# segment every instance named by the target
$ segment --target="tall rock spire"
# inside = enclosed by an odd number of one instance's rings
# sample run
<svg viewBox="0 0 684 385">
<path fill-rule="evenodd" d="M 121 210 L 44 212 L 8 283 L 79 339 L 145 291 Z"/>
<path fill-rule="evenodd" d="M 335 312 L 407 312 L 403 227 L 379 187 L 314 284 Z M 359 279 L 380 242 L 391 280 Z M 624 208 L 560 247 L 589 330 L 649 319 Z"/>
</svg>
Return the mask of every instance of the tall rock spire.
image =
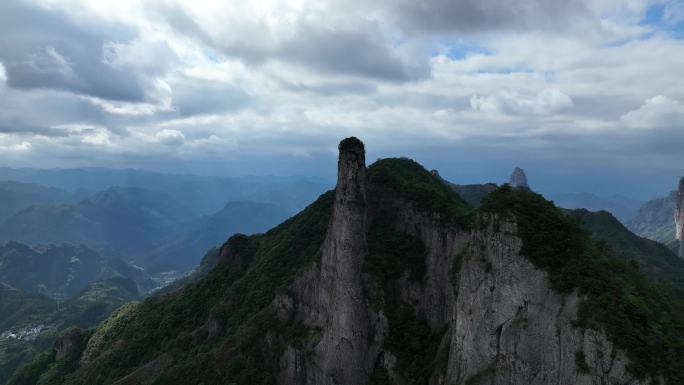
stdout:
<svg viewBox="0 0 684 385">
<path fill-rule="evenodd" d="M 352 137 L 342 140 L 339 146 L 338 175 L 333 214 L 322 250 L 321 265 L 321 295 L 327 316 L 321 342 L 316 348 L 318 356 L 323 358 L 322 367 L 325 374 L 324 384 L 348 384 L 363 385 L 367 383 L 370 366 L 367 358 L 369 339 L 369 323 L 364 298 L 361 272 L 366 248 L 366 216 L 365 151 L 363 143 L 357 138 Z"/>
<path fill-rule="evenodd" d="M 676 229 L 676 239 L 679 240 L 679 250 L 678 254 L 680 258 L 684 258 L 684 176 L 679 183 L 678 190 L 676 196 L 676 203 L 674 215 L 675 219 Z"/>
<path fill-rule="evenodd" d="M 516 166 L 511 175 L 509 180 L 509 184 L 511 187 L 518 188 L 518 187 L 529 188 L 526 175 L 523 169 Z"/>
</svg>

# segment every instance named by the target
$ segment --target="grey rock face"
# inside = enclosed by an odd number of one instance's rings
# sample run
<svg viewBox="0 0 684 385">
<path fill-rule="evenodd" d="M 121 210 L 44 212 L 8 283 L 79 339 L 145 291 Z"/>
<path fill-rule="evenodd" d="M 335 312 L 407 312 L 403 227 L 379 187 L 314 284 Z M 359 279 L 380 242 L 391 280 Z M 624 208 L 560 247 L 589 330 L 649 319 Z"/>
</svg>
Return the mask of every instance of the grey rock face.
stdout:
<svg viewBox="0 0 684 385">
<path fill-rule="evenodd" d="M 684 178 L 682 178 L 679 183 L 676 198 L 675 218 L 676 230 L 676 239 L 679 240 L 679 252 L 678 254 L 680 258 L 684 258 L 684 239 L 683 235 L 684 221 Z"/>
<path fill-rule="evenodd" d="M 365 152 L 363 144 L 357 138 L 349 138 L 341 142 L 338 164 L 338 175 L 332 216 L 321 252 L 321 260 L 292 284 L 292 297 L 282 296 L 275 301 L 280 319 L 302 322 L 309 327 L 321 330 L 320 341 L 313 341 L 313 355 L 308 355 L 290 346 L 280 360 L 280 382 L 290 384 L 366 384 L 373 361 L 368 360 L 369 348 L 369 316 L 366 308 L 361 271 L 366 248 L 366 221 Z"/>
<path fill-rule="evenodd" d="M 516 167 L 511 175 L 510 179 L 509 180 L 509 185 L 516 188 L 518 187 L 529 188 L 527 178 L 525 173 L 523 169 Z"/>
<path fill-rule="evenodd" d="M 400 232 L 419 238 L 425 244 L 425 279 L 419 282 L 409 281 L 407 273 L 396 281 L 393 301 L 414 310 L 417 315 L 424 316 L 433 331 L 445 331 L 441 342 L 449 351 L 446 371 L 432 373 L 430 384 L 547 385 L 641 384 L 626 372 L 627 359 L 600 331 L 581 331 L 573 326 L 580 300 L 576 294 L 562 295 L 552 289 L 546 273 L 535 268 L 520 252 L 522 244 L 513 220 L 496 216 L 481 218 L 487 224 L 473 231 L 442 223 L 438 214 L 423 210 L 391 190 L 366 186 L 364 150 L 362 143 L 353 141 L 341 144 L 335 202 L 320 260 L 299 276 L 286 292 L 279 295 L 273 303 L 280 321 L 303 324 L 313 333 L 303 346 L 288 345 L 275 364 L 280 385 L 365 385 L 376 367 L 386 368 L 393 384 L 404 384 L 396 357 L 384 348 L 389 331 L 387 315 L 371 303 L 369 295 L 373 288 L 368 276 L 362 272 L 366 250 L 366 235 L 374 218 L 389 212 L 393 227 Z M 579 369 L 576 361 L 577 353 L 582 351 L 588 369 Z"/>
<path fill-rule="evenodd" d="M 672 191 L 667 196 L 656 198 L 645 203 L 640 207 L 636 216 L 627 223 L 629 230 L 638 235 L 643 237 L 661 242 L 666 244 L 674 238 L 676 228 L 673 214 L 676 210 L 677 191 Z"/>
<path fill-rule="evenodd" d="M 321 268 L 321 288 L 322 302 L 327 304 L 325 325 L 321 342 L 316 348 L 317 355 L 322 358 L 322 368 L 326 378 L 325 384 L 357 384 L 362 385 L 367 382 L 368 319 L 364 299 L 361 272 L 366 246 L 366 200 L 365 177 L 365 152 L 363 144 L 358 141 L 350 143 L 341 143 L 338 164 L 338 176 L 332 221 L 322 249 Z"/>
<path fill-rule="evenodd" d="M 463 257 L 459 280 L 458 293 L 452 323 L 450 352 L 446 383 L 465 383 L 503 385 L 556 384 L 561 385 L 618 384 L 640 384 L 625 370 L 628 361 L 623 352 L 616 350 L 603 333 L 591 330 L 584 332 L 571 325 L 576 316 L 579 299 L 576 293 L 562 295 L 552 290 L 546 273 L 537 269 L 524 257 L 519 254 L 522 243 L 515 235 L 516 227 L 515 222 L 499 217 L 489 217 L 487 228 L 472 232 L 470 243 Z M 580 370 L 576 363 L 577 352 L 583 352 L 589 370 Z"/>
</svg>

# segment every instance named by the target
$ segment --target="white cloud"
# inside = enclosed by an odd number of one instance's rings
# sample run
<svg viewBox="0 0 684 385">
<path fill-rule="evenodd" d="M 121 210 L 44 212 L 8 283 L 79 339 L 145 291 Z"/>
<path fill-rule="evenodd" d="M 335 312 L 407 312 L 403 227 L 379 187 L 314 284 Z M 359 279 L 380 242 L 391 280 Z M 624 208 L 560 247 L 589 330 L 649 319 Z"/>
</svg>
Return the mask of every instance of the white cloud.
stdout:
<svg viewBox="0 0 684 385">
<path fill-rule="evenodd" d="M 170 146 L 177 146 L 182 145 L 185 141 L 185 135 L 181 131 L 172 129 L 164 129 L 156 133 L 155 137 L 156 141 L 162 144 Z"/>
<path fill-rule="evenodd" d="M 0 151 L 10 153 L 22 153 L 29 152 L 32 147 L 31 143 L 27 141 L 18 140 L 7 134 L 0 133 Z"/>
<path fill-rule="evenodd" d="M 81 137 L 81 142 L 88 144 L 100 146 L 108 146 L 112 144 L 111 138 L 111 134 L 108 130 L 104 128 L 98 127 L 99 128 L 94 128 L 84 131 Z"/>
<path fill-rule="evenodd" d="M 658 95 L 645 101 L 639 108 L 631 111 L 621 116 L 621 120 L 627 127 L 634 128 L 650 128 L 648 129 L 663 128 L 680 127 L 684 129 L 684 105 L 678 101 L 662 95 Z"/>
<path fill-rule="evenodd" d="M 129 43 L 122 43 L 109 41 L 103 42 L 102 53 L 102 61 L 106 64 L 114 68 L 123 70 L 141 72 L 151 74 L 158 74 L 162 73 L 178 59 L 167 41 L 160 36 L 149 36 L 146 34 L 144 38 L 139 38 Z"/>
<path fill-rule="evenodd" d="M 473 110 L 488 113 L 523 114 L 549 115 L 559 113 L 571 109 L 574 105 L 573 101 L 571 97 L 556 89 L 543 89 L 535 95 L 524 95 L 516 91 L 500 91 L 490 95 L 484 96 L 479 96 L 475 95 L 470 98 L 470 105 Z"/>
<path fill-rule="evenodd" d="M 3 63 L 1 61 L 0 63 L 0 84 L 1 82 L 4 86 L 4 83 L 6 83 L 7 79 L 6 71 Z"/>
</svg>

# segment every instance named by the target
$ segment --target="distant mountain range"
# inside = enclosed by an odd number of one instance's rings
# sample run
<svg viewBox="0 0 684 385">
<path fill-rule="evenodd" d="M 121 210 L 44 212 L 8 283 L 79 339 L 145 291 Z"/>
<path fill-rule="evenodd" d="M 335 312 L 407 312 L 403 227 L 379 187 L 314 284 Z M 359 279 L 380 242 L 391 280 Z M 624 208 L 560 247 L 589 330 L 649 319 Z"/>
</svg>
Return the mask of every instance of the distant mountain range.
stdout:
<svg viewBox="0 0 684 385">
<path fill-rule="evenodd" d="M 117 258 L 105 258 L 93 250 L 82 245 L 78 246 L 70 244 L 55 244 L 30 246 L 16 241 L 0 244 L 0 282 L 7 288 L 13 288 L 28 292 L 38 293 L 52 297 L 64 299 L 74 297 L 90 283 L 112 278 L 119 277 L 131 280 L 135 285 L 135 291 L 141 295 L 154 288 L 153 282 L 144 270 L 135 267 Z"/>
<path fill-rule="evenodd" d="M 85 190 L 68 191 L 53 187 L 48 187 L 36 184 L 11 181 L 0 181 L 0 221 L 5 219 L 35 204 L 72 204 L 77 202 L 89 195 L 89 191 Z"/>
<path fill-rule="evenodd" d="M 643 202 L 620 195 L 615 195 L 605 196 L 588 193 L 545 193 L 546 198 L 553 201 L 559 207 L 570 209 L 585 209 L 596 212 L 601 210 L 610 212 L 624 224 L 635 217 Z"/>
<path fill-rule="evenodd" d="M 75 192 L 84 190 L 93 191 L 102 191 L 114 186 L 125 187 L 134 187 L 152 191 L 162 192 L 181 202 L 187 203 L 196 215 L 209 214 L 220 211 L 227 202 L 245 200 L 270 203 L 280 206 L 293 212 L 299 211 L 322 192 L 332 187 L 333 182 L 317 178 L 301 176 L 260 176 L 220 177 L 174 174 L 128 169 L 87 168 L 77 169 L 36 169 L 28 168 L 16 169 L 0 167 L 0 181 L 4 180 L 34 184 Z M 38 203 L 53 203 L 44 201 Z"/>
<path fill-rule="evenodd" d="M 230 234 L 239 233 L 252 234 L 263 232 L 288 218 L 292 213 L 281 207 L 273 204 L 244 201 L 230 202 L 219 212 L 201 217 L 179 226 L 175 233 L 164 239 L 159 246 L 146 253 L 140 262 L 142 266 L 152 271 L 166 270 L 187 271 L 196 267 L 202 252 L 223 243 Z"/>
<path fill-rule="evenodd" d="M 114 255 L 129 258 L 153 247 L 164 236 L 168 233 L 167 229 L 173 224 L 190 218 L 189 210 L 171 197 L 163 193 L 137 188 L 113 187 L 95 194 L 75 204 L 41 204 L 31 206 L 8 218 L 0 224 L 0 240 L 14 240 L 30 243 L 54 243 L 58 242 L 83 243 L 108 255 Z"/>
<path fill-rule="evenodd" d="M 195 267 L 207 249 L 221 243 L 234 232 L 252 233 L 266 230 L 300 209 L 328 187 L 321 179 L 301 177 L 243 177 L 233 178 L 167 174 L 136 170 L 90 169 L 54 170 L 0 168 L 0 179 L 13 179 L 0 184 L 0 212 L 0 241 L 18 241 L 31 244 L 57 243 L 66 242 L 86 245 L 105 255 L 133 262 L 154 273 L 172 269 L 182 273 Z"/>
<path fill-rule="evenodd" d="M 603 211 L 607 211 L 611 213 L 623 223 L 626 223 L 636 216 L 643 202 L 620 195 L 603 196 L 590 193 L 558 193 L 548 192 L 543 194 L 547 199 L 551 200 L 559 207 L 569 209 L 586 209 L 593 212 Z M 447 182 L 460 196 L 470 204 L 474 206 L 478 206 L 483 198 L 498 187 L 496 183 L 475 184 L 461 185 Z M 513 186 L 521 186 L 529 188 L 527 184 L 527 177 L 524 171 L 519 168 L 515 168 L 508 183 Z M 433 170 L 432 173 L 438 176 L 439 174 Z"/>
</svg>

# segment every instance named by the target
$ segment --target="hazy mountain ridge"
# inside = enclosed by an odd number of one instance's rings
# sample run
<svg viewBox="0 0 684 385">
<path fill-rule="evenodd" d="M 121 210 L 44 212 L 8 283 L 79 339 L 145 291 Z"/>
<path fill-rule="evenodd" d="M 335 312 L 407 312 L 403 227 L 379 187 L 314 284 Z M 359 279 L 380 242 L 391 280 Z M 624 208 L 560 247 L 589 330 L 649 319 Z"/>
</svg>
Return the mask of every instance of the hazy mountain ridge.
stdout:
<svg viewBox="0 0 684 385">
<path fill-rule="evenodd" d="M 84 190 L 72 191 L 68 191 L 52 187 L 47 187 L 42 185 L 12 181 L 4 181 L 0 183 L 0 222 L 11 216 L 35 204 L 72 204 L 79 201 L 88 195 L 88 191 Z"/>
<path fill-rule="evenodd" d="M 603 196 L 589 193 L 548 193 L 544 196 L 553 201 L 559 207 L 570 209 L 585 209 L 596 212 L 599 211 L 607 211 L 611 213 L 625 225 L 636 216 L 643 202 L 620 195 Z"/>
<path fill-rule="evenodd" d="M 114 383 L 179 384 L 403 384 L 407 383 L 528 384 L 535 381 L 583 384 L 620 382 L 645 385 L 652 378 L 662 378 L 666 384 L 679 384 L 684 378 L 684 343 L 681 300 L 659 291 L 635 267 L 580 230 L 575 220 L 527 189 L 498 188 L 485 198 L 480 209 L 474 210 L 439 179 L 408 159 L 384 159 L 365 169 L 363 145 L 355 138 L 341 142 L 338 181 L 335 192 L 326 193 L 306 209 L 265 234 L 232 237 L 217 253 L 218 264 L 202 279 L 170 294 L 154 297 L 119 313 L 93 331 L 64 336 L 74 348 L 48 350 L 16 375 L 10 384 L 110 384 Z M 597 228 L 614 226 L 613 218 Z"/>
<path fill-rule="evenodd" d="M 114 187 L 93 195 L 74 205 L 34 205 L 9 218 L 0 224 L 0 240 L 13 240 L 30 243 L 70 242 L 76 244 L 84 244 L 105 254 L 131 260 L 152 271 L 177 270 L 183 272 L 193 268 L 207 249 L 221 242 L 234 232 L 252 233 L 263 231 L 280 222 L 289 214 L 287 210 L 273 204 L 252 202 L 228 202 L 221 211 L 194 219 L 192 210 L 188 209 L 191 203 L 181 204 L 167 194 L 136 188 Z"/>
<path fill-rule="evenodd" d="M 173 222 L 187 217 L 180 205 L 170 196 L 157 192 L 135 188 L 126 188 L 114 187 L 95 194 L 73 205 L 34 205 L 5 220 L 0 226 L 0 240 L 13 240 L 31 243 L 49 243 L 66 242 L 78 244 L 85 244 L 109 255 L 131 257 L 150 247 L 167 233 L 167 229 Z"/>
<path fill-rule="evenodd" d="M 0 180 L 7 180 L 44 185 L 71 191 L 82 189 L 93 191 L 105 190 L 115 186 L 126 188 L 131 187 L 160 192 L 170 195 L 179 202 L 189 202 L 196 215 L 210 214 L 222 209 L 227 202 L 245 200 L 275 204 L 295 212 L 300 210 L 321 193 L 330 187 L 331 182 L 317 178 L 301 176 L 259 176 L 221 177 L 163 173 L 131 169 L 84 168 L 78 169 L 13 169 L 0 167 Z"/>
<path fill-rule="evenodd" d="M 200 259 L 197 250 L 207 250 L 220 244 L 230 235 L 237 233 L 251 234 L 265 231 L 286 219 L 291 213 L 287 210 L 273 204 L 244 201 L 228 202 L 221 211 L 191 221 L 177 226 L 177 234 L 162 241 L 161 245 L 148 252 L 144 257 L 143 266 L 148 266 L 156 270 L 168 270 L 187 271 L 197 266 Z"/>
<path fill-rule="evenodd" d="M 86 188 L 95 189 L 106 186 L 105 190 L 92 193 L 77 202 L 52 204 L 45 199 L 22 209 L 0 223 L 0 240 L 34 243 L 50 243 L 67 242 L 87 245 L 108 256 L 117 256 L 155 271 L 176 270 L 182 273 L 195 267 L 206 250 L 222 241 L 233 232 L 251 233 L 266 230 L 284 219 L 285 215 L 297 211 L 322 191 L 324 183 L 320 179 L 301 177 L 254 177 L 224 178 L 166 174 L 134 170 L 87 169 L 66 170 L 9 169 L 0 167 L 0 176 L 27 181 L 38 181 L 67 188 Z M 22 182 L 7 182 L 17 189 L 22 186 L 69 195 L 67 191 L 51 187 L 27 185 Z M 247 201 L 253 202 L 256 216 L 243 209 L 238 209 L 238 205 L 248 205 Z M 163 257 L 171 243 L 182 244 L 182 248 L 172 248 L 172 257 Z M 178 243 L 181 238 L 189 242 Z"/>
<path fill-rule="evenodd" d="M 95 251 L 82 245 L 62 244 L 52 244 L 31 246 L 14 241 L 0 244 L 0 281 L 14 288 L 29 292 L 35 292 L 58 298 L 70 298 L 78 294 L 84 287 L 93 282 L 111 278 L 120 277 L 132 280 L 136 286 L 136 291 L 142 294 L 152 289 L 153 284 L 149 276 L 142 270 L 115 258 L 105 258 Z"/>
</svg>

